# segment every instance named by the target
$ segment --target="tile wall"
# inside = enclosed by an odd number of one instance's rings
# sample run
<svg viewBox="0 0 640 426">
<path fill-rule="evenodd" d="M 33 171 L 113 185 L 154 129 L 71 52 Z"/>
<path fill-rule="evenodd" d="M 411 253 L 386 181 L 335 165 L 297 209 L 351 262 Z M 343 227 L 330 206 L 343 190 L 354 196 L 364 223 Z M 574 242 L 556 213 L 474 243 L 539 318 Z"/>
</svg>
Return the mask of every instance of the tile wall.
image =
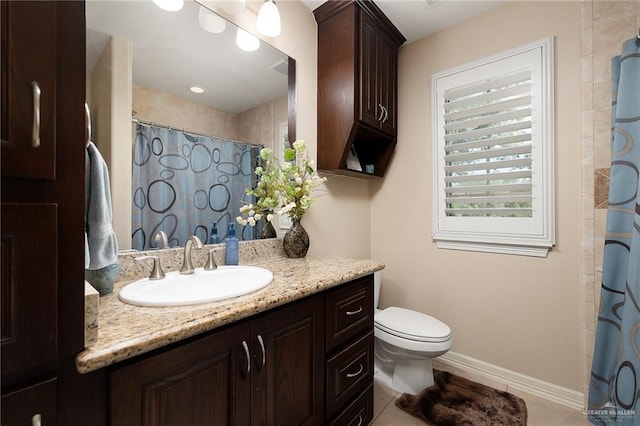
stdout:
<svg viewBox="0 0 640 426">
<path fill-rule="evenodd" d="M 581 4 L 582 34 L 582 47 L 581 51 L 582 73 L 582 211 L 583 260 L 582 265 L 584 334 L 585 350 L 584 364 L 585 380 L 584 384 L 585 404 L 588 397 L 588 388 L 600 295 L 600 287 L 606 219 L 610 163 L 611 107 L 611 58 L 620 54 L 622 43 L 635 35 L 640 27 L 640 0 L 617 1 L 591 0 L 583 0 Z"/>
</svg>

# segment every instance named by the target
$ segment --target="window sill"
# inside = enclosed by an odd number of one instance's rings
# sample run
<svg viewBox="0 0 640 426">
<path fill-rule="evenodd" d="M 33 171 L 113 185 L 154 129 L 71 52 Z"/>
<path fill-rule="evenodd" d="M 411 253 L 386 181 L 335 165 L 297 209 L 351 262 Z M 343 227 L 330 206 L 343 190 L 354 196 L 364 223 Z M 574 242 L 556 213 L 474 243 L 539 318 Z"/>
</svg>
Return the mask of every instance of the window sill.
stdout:
<svg viewBox="0 0 640 426">
<path fill-rule="evenodd" d="M 516 255 L 534 257 L 546 257 L 550 247 L 543 247 L 494 243 L 467 242 L 459 241 L 451 241 L 435 240 L 436 244 L 439 249 L 445 249 L 469 251 L 490 253 Z"/>
</svg>

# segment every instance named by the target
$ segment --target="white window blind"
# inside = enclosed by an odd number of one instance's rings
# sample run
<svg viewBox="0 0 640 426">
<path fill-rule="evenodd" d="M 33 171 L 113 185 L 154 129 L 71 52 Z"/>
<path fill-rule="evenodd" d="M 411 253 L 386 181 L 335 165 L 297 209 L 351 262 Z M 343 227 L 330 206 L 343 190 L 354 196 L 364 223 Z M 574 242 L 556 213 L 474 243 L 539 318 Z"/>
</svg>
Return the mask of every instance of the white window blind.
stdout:
<svg viewBox="0 0 640 426">
<path fill-rule="evenodd" d="M 434 238 L 440 247 L 544 256 L 554 241 L 553 162 L 553 117 L 552 38 L 432 75 L 434 123 Z"/>
<path fill-rule="evenodd" d="M 505 76 L 476 82 L 466 87 L 450 89 L 444 92 L 445 190 L 446 216 L 499 216 L 532 217 L 531 148 L 531 71 L 527 70 Z"/>
</svg>

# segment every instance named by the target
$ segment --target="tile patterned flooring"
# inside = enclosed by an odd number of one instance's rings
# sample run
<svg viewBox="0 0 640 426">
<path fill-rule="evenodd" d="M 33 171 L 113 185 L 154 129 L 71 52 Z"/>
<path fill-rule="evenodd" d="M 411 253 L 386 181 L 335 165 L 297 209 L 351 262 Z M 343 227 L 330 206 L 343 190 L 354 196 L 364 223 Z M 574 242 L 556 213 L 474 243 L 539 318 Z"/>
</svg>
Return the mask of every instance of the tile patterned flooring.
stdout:
<svg viewBox="0 0 640 426">
<path fill-rule="evenodd" d="M 522 398 L 526 401 L 528 412 L 528 426 L 562 426 L 591 425 L 583 415 L 582 411 L 569 408 L 559 404 L 554 403 L 542 398 L 511 389 L 510 392 Z M 374 387 L 374 419 L 371 426 L 423 426 L 427 423 L 406 413 L 395 406 L 394 401 L 400 394 L 381 384 L 375 382 Z"/>
</svg>

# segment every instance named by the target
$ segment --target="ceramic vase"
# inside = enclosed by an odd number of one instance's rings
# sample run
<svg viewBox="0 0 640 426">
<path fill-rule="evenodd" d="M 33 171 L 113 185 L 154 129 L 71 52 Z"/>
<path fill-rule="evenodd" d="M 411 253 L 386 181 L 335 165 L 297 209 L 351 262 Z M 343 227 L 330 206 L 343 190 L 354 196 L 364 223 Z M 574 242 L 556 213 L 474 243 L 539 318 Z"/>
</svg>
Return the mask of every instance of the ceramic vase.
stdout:
<svg viewBox="0 0 640 426">
<path fill-rule="evenodd" d="M 260 236 L 260 239 L 263 239 L 276 238 L 276 231 L 271 222 L 266 220 L 265 221 L 262 228 Z"/>
<path fill-rule="evenodd" d="M 283 247 L 286 255 L 290 258 L 301 258 L 306 256 L 310 243 L 308 234 L 302 225 L 299 219 L 293 220 L 293 222 L 289 230 L 285 234 L 283 240 Z"/>
</svg>

